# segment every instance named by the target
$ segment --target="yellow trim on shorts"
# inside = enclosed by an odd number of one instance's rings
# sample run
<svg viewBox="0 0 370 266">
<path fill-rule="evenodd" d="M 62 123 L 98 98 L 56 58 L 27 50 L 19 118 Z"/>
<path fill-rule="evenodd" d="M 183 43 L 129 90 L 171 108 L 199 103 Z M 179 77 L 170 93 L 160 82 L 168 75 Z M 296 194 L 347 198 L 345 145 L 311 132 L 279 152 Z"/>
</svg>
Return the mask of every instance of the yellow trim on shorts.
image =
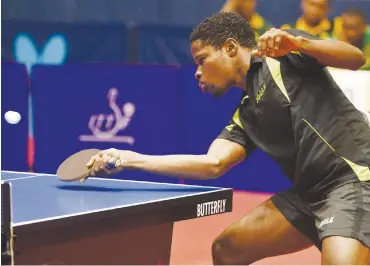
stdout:
<svg viewBox="0 0 370 266">
<path fill-rule="evenodd" d="M 269 69 L 275 82 L 288 101 L 291 102 L 285 86 L 283 81 L 281 72 L 280 63 L 278 60 L 268 57 L 266 57 L 266 62 Z"/>
<path fill-rule="evenodd" d="M 342 157 L 349 165 L 351 167 L 358 177 L 360 181 L 370 181 L 370 168 L 365 166 L 363 166 L 356 164 L 349 160 L 343 157 Z"/>
<path fill-rule="evenodd" d="M 367 166 L 362 166 L 355 163 L 347 159 L 342 156 L 340 156 L 352 169 L 357 176 L 360 181 L 370 181 L 370 168 Z M 317 131 L 307 120 L 303 119 L 302 119 L 306 124 L 310 126 L 310 127 L 323 141 L 334 153 L 336 153 L 335 149 L 320 135 Z"/>
</svg>

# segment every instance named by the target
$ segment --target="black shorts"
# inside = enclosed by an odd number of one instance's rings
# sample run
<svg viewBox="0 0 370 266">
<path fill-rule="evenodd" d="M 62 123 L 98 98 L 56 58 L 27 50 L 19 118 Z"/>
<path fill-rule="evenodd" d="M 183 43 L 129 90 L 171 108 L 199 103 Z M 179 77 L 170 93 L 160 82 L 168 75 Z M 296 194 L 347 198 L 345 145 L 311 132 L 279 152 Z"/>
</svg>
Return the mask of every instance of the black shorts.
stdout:
<svg viewBox="0 0 370 266">
<path fill-rule="evenodd" d="M 321 242 L 325 236 L 339 236 L 355 238 L 370 248 L 370 181 L 362 182 L 348 183 L 324 195 L 320 199 L 308 200 L 291 189 L 278 193 L 272 197 L 272 201 L 281 212 L 290 222 L 295 227 L 313 241 L 316 247 L 321 251 Z"/>
</svg>

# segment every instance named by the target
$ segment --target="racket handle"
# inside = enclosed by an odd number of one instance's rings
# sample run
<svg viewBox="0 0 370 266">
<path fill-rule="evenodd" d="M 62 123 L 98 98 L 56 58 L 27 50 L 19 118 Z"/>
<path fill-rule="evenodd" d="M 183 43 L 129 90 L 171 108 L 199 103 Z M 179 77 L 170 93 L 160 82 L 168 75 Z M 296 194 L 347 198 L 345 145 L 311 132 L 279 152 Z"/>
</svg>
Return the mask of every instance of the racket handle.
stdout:
<svg viewBox="0 0 370 266">
<path fill-rule="evenodd" d="M 120 159 L 118 158 L 111 158 L 108 162 L 106 168 L 108 169 L 112 169 L 116 168 L 116 165 L 120 165 Z"/>
</svg>

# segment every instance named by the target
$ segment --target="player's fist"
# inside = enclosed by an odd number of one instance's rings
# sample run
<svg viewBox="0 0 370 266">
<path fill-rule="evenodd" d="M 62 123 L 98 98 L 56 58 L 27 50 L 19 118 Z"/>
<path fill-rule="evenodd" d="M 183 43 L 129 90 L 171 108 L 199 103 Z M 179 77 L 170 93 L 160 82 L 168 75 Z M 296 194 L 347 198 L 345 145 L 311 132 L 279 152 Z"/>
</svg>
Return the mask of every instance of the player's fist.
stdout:
<svg viewBox="0 0 370 266">
<path fill-rule="evenodd" d="M 257 43 L 257 49 L 252 51 L 252 55 L 259 56 L 278 57 L 283 56 L 287 54 L 292 51 L 297 51 L 303 46 L 304 38 L 300 36 L 296 37 L 290 34 L 285 31 L 279 29 L 271 28 L 258 38 Z"/>
<path fill-rule="evenodd" d="M 103 150 L 101 151 L 97 154 L 92 157 L 88 162 L 86 166 L 90 169 L 90 176 L 104 176 L 117 173 L 122 170 L 125 164 L 125 160 L 122 156 L 122 151 L 112 148 L 111 149 Z"/>
</svg>

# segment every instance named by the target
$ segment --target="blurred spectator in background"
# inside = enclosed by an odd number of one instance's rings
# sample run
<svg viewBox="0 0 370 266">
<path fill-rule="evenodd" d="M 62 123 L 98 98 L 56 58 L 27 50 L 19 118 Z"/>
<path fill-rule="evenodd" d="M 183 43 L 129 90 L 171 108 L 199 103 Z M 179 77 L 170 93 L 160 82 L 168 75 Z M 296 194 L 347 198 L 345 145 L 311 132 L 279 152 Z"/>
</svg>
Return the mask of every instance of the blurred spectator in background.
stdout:
<svg viewBox="0 0 370 266">
<path fill-rule="evenodd" d="M 248 21 L 252 28 L 255 30 L 257 39 L 261 35 L 266 31 L 272 27 L 272 24 L 264 19 L 261 15 L 256 12 L 256 4 L 257 0 L 227 0 L 223 7 L 221 11 L 226 12 L 233 12 L 243 17 L 247 21 Z"/>
<path fill-rule="evenodd" d="M 333 21 L 328 18 L 328 14 L 330 9 L 330 0 L 301 0 L 301 7 L 303 14 L 295 22 L 282 25 L 282 29 L 294 28 L 306 31 L 312 35 L 319 37 L 323 39 L 327 39 L 331 37 L 333 33 L 335 27 Z"/>
<path fill-rule="evenodd" d="M 338 32 L 333 37 L 345 42 L 349 43 L 357 47 L 363 51 L 366 57 L 366 63 L 361 69 L 365 70 L 370 70 L 370 26 L 367 25 L 365 13 L 360 9 L 354 8 L 350 8 L 342 13 L 341 17 L 338 18 L 340 25 Z"/>
</svg>

